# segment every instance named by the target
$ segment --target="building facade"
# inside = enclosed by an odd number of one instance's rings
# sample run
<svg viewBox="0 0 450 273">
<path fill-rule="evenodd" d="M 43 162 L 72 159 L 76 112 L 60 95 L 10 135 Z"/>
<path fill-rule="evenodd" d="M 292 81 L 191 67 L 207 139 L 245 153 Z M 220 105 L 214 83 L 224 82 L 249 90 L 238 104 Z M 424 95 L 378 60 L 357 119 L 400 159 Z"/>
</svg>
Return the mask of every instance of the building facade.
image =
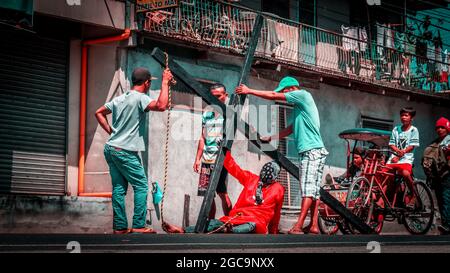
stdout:
<svg viewBox="0 0 450 273">
<path fill-rule="evenodd" d="M 327 159 L 325 172 L 337 175 L 344 172 L 346 164 L 346 143 L 337 136 L 343 130 L 358 127 L 368 127 L 388 130 L 399 123 L 399 110 L 406 106 L 413 106 L 418 112 L 414 124 L 420 131 L 421 147 L 416 151 L 415 176 L 424 179 L 419 160 L 424 148 L 435 138 L 434 123 L 441 116 L 450 117 L 448 79 L 442 80 L 449 63 L 442 56 L 446 48 L 445 39 L 441 48 L 431 46 L 435 58 L 429 58 L 406 48 L 414 42 L 403 41 L 398 48 L 385 42 L 401 28 L 386 26 L 407 20 L 399 14 L 376 17 L 387 6 L 369 7 L 362 1 L 355 7 L 348 1 L 280 1 L 276 6 L 270 1 L 241 1 L 235 4 L 224 1 L 192 0 L 166 2 L 170 6 L 148 11 L 149 5 L 133 4 L 129 1 L 62 1 L 34 0 L 32 4 L 32 26 L 12 23 L 15 18 L 8 17 L 9 26 L 1 26 L 2 36 L 10 38 L 0 43 L 0 135 L 1 162 L 0 167 L 0 232 L 112 232 L 111 186 L 108 168 L 103 156 L 103 146 L 108 136 L 93 117 L 97 108 L 129 89 L 131 71 L 138 66 L 146 66 L 157 80 L 152 81 L 150 96 L 157 98 L 161 82 L 162 67 L 150 55 L 155 46 L 164 51 L 202 84 L 223 83 L 231 96 L 237 83 L 257 12 L 263 12 L 264 22 L 250 75 L 249 86 L 271 91 L 286 74 L 296 77 L 304 88 L 311 92 L 319 109 L 323 141 L 330 154 Z M 201 116 L 205 104 L 185 86 L 178 82 L 173 88 L 173 107 L 171 111 L 167 189 L 163 216 L 169 222 L 180 225 L 195 224 L 203 198 L 197 196 L 198 175 L 192 169 L 201 129 Z M 146 140 L 148 150 L 141 155 L 150 183 L 157 181 L 162 188 L 164 178 L 164 147 L 167 112 L 150 113 Z M 241 116 L 264 135 L 275 133 L 287 124 L 291 106 L 284 103 L 270 103 L 252 97 L 247 100 Z M 232 151 L 235 158 L 242 167 L 258 173 L 261 166 L 269 160 L 238 132 Z M 288 223 L 290 212 L 298 212 L 300 202 L 298 181 L 284 172 L 281 179 L 286 189 L 282 226 Z M 294 162 L 298 160 L 292 138 L 275 144 Z M 159 231 L 159 208 L 153 204 L 149 194 L 149 222 Z M 228 180 L 228 191 L 234 204 L 242 188 L 231 176 Z M 133 200 L 131 188 L 127 196 L 127 209 L 131 218 Z M 417 5 L 409 8 L 407 14 L 431 8 Z M 382 42 L 378 43 L 377 25 L 383 32 Z M 0 10 L 5 14 L 15 7 L 4 7 Z M 368 16 L 356 16 L 358 10 Z"/>
</svg>

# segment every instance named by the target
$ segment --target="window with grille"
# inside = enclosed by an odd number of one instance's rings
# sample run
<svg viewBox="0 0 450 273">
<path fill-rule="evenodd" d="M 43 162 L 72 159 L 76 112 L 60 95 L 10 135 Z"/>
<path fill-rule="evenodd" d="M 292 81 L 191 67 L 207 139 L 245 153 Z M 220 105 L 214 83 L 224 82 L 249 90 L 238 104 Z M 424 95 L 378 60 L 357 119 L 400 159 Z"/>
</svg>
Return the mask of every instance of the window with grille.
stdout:
<svg viewBox="0 0 450 273">
<path fill-rule="evenodd" d="M 285 187 L 285 192 L 283 206 L 284 209 L 299 209 L 301 200 L 300 193 L 300 187 L 299 182 L 296 178 L 289 174 L 286 170 L 282 169 L 280 173 L 279 181 Z M 295 164 L 298 165 L 298 156 L 293 137 L 292 133 L 291 135 L 283 139 L 279 140 L 278 148 L 280 152 L 284 155 Z M 283 104 L 279 104 L 278 119 L 278 129 L 279 131 L 285 128 L 289 125 L 288 119 L 292 112 L 292 106 Z"/>
<path fill-rule="evenodd" d="M 377 118 L 361 115 L 361 127 L 364 128 L 368 128 L 381 130 L 392 131 L 393 127 L 393 120 L 390 120 Z"/>
</svg>

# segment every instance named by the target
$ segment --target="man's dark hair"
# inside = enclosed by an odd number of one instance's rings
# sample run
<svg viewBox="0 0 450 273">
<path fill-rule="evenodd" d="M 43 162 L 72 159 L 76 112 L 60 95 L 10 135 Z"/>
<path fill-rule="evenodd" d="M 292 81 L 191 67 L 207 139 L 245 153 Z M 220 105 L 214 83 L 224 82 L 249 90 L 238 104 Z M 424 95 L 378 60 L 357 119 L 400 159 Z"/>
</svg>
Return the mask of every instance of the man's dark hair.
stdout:
<svg viewBox="0 0 450 273">
<path fill-rule="evenodd" d="M 402 115 L 404 113 L 408 113 L 410 114 L 412 118 L 414 118 L 416 114 L 416 110 L 412 107 L 405 107 L 400 110 L 400 115 Z"/>
<path fill-rule="evenodd" d="M 133 70 L 132 77 L 132 84 L 135 85 L 141 85 L 145 83 L 145 81 L 150 80 L 151 78 L 151 74 L 147 69 L 142 67 L 138 67 Z"/>
<path fill-rule="evenodd" d="M 216 84 L 211 85 L 209 89 L 211 91 L 215 89 L 222 88 L 223 88 L 226 93 L 226 88 L 223 84 L 219 83 L 214 83 Z"/>
</svg>

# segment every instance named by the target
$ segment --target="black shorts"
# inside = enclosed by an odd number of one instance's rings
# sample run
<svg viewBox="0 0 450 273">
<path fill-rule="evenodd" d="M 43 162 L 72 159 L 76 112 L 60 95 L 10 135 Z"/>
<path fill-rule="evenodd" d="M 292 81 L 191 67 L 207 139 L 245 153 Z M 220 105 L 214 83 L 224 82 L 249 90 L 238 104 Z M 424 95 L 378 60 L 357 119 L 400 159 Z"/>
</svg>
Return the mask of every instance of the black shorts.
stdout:
<svg viewBox="0 0 450 273">
<path fill-rule="evenodd" d="M 214 168 L 214 164 L 202 163 L 201 167 L 199 180 L 198 187 L 198 195 L 201 196 L 205 196 L 209 183 L 212 172 Z M 219 182 L 216 189 L 216 192 L 220 194 L 221 193 L 227 193 L 226 183 L 226 179 L 223 179 L 226 174 L 226 172 L 222 172 Z"/>
</svg>

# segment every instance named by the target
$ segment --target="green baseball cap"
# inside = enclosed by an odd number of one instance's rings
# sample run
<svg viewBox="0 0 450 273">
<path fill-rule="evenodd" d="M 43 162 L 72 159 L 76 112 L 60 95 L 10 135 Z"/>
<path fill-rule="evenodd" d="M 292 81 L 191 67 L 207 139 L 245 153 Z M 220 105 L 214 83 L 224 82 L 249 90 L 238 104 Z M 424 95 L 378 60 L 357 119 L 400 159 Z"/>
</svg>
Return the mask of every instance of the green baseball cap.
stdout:
<svg viewBox="0 0 450 273">
<path fill-rule="evenodd" d="M 295 78 L 287 76 L 288 77 L 284 77 L 280 82 L 278 86 L 274 91 L 275 92 L 279 92 L 285 88 L 293 86 L 299 86 L 299 83 Z"/>
</svg>

